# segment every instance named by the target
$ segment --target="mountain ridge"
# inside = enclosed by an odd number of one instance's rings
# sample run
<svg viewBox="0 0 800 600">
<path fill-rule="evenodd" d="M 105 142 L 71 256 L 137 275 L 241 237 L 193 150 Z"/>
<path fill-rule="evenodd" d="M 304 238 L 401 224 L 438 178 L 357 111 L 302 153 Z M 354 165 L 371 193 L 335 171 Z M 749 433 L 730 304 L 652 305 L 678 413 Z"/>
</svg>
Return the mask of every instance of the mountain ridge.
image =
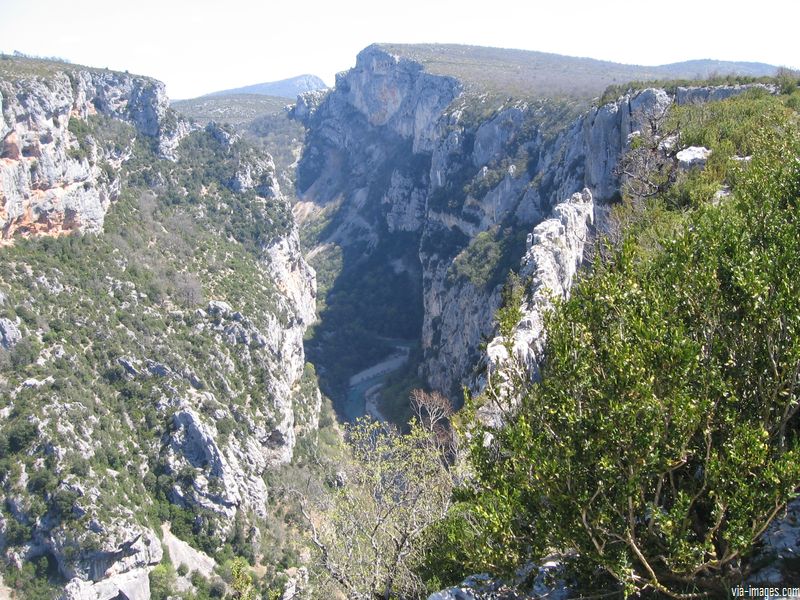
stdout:
<svg viewBox="0 0 800 600">
<path fill-rule="evenodd" d="M 311 74 L 303 74 L 297 76 L 276 81 L 259 83 L 223 90 L 213 92 L 204 95 L 214 97 L 241 94 L 251 94 L 273 96 L 293 99 L 300 93 L 322 89 L 326 89 L 327 86 L 321 78 Z"/>
<path fill-rule="evenodd" d="M 379 48 L 401 58 L 407 58 L 419 63 L 430 74 L 451 76 L 460 80 L 469 88 L 489 90 L 521 97 L 530 97 L 532 86 L 538 96 L 556 97 L 565 95 L 582 98 L 598 97 L 608 85 L 636 81 L 668 79 L 704 79 L 713 74 L 721 75 L 732 74 L 754 77 L 774 75 L 778 67 L 764 63 L 721 61 L 710 59 L 700 59 L 654 66 L 619 63 L 587 57 L 576 57 L 539 51 L 452 44 L 408 44 L 376 43 L 368 48 Z"/>
</svg>

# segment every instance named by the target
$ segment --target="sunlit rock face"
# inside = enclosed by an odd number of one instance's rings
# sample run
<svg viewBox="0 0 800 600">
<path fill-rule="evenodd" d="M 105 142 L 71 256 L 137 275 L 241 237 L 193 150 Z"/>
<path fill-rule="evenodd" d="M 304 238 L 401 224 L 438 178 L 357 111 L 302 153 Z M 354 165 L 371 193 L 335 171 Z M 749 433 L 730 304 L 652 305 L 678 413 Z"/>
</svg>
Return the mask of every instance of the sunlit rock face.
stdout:
<svg viewBox="0 0 800 600">
<path fill-rule="evenodd" d="M 107 71 L 71 70 L 13 81 L 0 80 L 0 243 L 10 243 L 14 236 L 61 235 L 77 230 L 94 232 L 102 229 L 106 211 L 119 190 L 118 167 L 130 154 L 130 146 L 110 144 L 83 133 L 86 120 L 97 114 L 131 124 L 136 133 L 154 139 L 161 157 L 174 159 L 178 142 L 191 129 L 187 123 L 177 120 L 169 107 L 163 84 L 152 79 Z"/>
</svg>

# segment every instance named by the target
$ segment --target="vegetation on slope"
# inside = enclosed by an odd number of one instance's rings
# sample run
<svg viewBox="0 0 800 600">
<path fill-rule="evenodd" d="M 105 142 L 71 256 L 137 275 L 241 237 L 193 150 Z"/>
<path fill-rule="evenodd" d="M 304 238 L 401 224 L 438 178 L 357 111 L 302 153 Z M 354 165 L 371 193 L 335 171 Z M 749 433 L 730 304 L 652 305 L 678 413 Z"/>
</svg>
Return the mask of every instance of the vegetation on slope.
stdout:
<svg viewBox="0 0 800 600">
<path fill-rule="evenodd" d="M 259 116 L 283 112 L 289 102 L 286 98 L 251 94 L 237 94 L 226 96 L 204 96 L 194 99 L 173 101 L 170 106 L 185 116 L 203 125 L 207 124 L 212 121 L 228 124 L 236 128 L 247 125 Z"/>
<path fill-rule="evenodd" d="M 45 78 L 57 73 L 82 71 L 105 72 L 111 72 L 107 68 L 103 69 L 75 64 L 59 58 L 41 58 L 18 53 L 12 55 L 6 54 L 0 54 L 0 78 L 12 82 L 24 78 L 41 77 Z M 143 79 L 147 79 L 142 76 L 136 76 Z"/>
<path fill-rule="evenodd" d="M 171 106 L 187 118 L 205 126 L 212 121 L 224 125 L 230 125 L 251 144 L 266 151 L 273 157 L 283 192 L 291 197 L 294 184 L 294 167 L 302 149 L 305 133 L 303 126 L 299 123 L 288 118 L 287 107 L 291 101 L 283 97 L 269 96 L 254 94 L 236 94 L 219 96 L 205 96 L 193 99 L 172 102 Z"/>
<path fill-rule="evenodd" d="M 19 551 L 39 531 L 57 528 L 77 555 L 102 543 L 87 524 L 128 517 L 159 532 L 161 522 L 171 521 L 173 533 L 225 562 L 236 553 L 252 557 L 255 552 L 239 526 L 229 537 L 220 535 L 212 512 L 175 503 L 170 491 L 203 472 L 190 469 L 177 473 L 166 468 L 161 448 L 179 398 L 211 393 L 196 409 L 216 422 L 221 441 L 248 429 L 250 421 L 270 425 L 271 390 L 269 384 L 276 361 L 254 345 L 228 343 L 216 328 L 215 318 L 204 311 L 210 299 L 225 300 L 259 331 L 290 322 L 285 305 L 261 262 L 263 246 L 288 234 L 292 225 L 290 209 L 282 199 L 260 199 L 253 190 L 235 194 L 230 187 L 239 165 L 258 158 L 253 149 L 240 142 L 229 148 L 210 132 L 196 132 L 182 142 L 178 163 L 159 160 L 145 138 L 134 141 L 132 127 L 96 115 L 69 127 L 103 144 L 132 144 L 133 156 L 122 167 L 122 193 L 109 210 L 103 234 L 18 240 L 0 252 L 0 317 L 17 323 L 24 338 L 10 350 L 0 349 L 0 494 L 6 546 Z M 51 598 L 54 589 L 46 580 L 62 585 L 53 569 L 52 557 L 47 556 L 18 572 L 9 566 L 4 578 L 25 598 Z M 268 533 L 273 525 L 262 523 L 264 545 L 278 566 L 285 546 Z M 309 368 L 296 400 L 312 405 L 316 388 L 314 370 Z"/>
<path fill-rule="evenodd" d="M 768 65 L 752 63 L 730 63 L 718 61 L 696 61 L 651 67 L 632 65 L 532 51 L 446 44 L 380 44 L 381 47 L 394 54 L 415 60 L 431 73 L 455 77 L 464 83 L 468 90 L 497 93 L 517 98 L 572 97 L 590 99 L 601 94 L 607 86 L 635 80 L 677 79 L 703 79 L 714 73 L 724 74 L 739 73 L 749 76 L 773 75 L 775 68 Z"/>
<path fill-rule="evenodd" d="M 434 547 L 443 548 L 426 566 L 433 577 L 449 573 L 453 582 L 471 572 L 508 572 L 555 551 L 574 551 L 567 559 L 573 583 L 580 591 L 631 593 L 648 590 L 674 597 L 689 594 L 724 596 L 758 566 L 751 562 L 759 536 L 800 486 L 800 375 L 800 237 L 800 129 L 796 109 L 800 93 L 776 97 L 756 93 L 718 103 L 675 109 L 670 118 L 681 124 L 680 146 L 703 142 L 715 151 L 706 171 L 680 176 L 668 191 L 650 199 L 630 198 L 616 211 L 631 227 L 617 246 L 597 256 L 591 273 L 583 275 L 569 300 L 559 305 L 548 320 L 548 341 L 541 382 L 516 381 L 512 391 L 522 402 L 502 430 L 474 431 L 471 460 L 476 476 L 460 494 L 461 503 L 432 537 Z M 732 196 L 714 195 L 723 183 L 731 188 Z M 753 154 L 750 162 L 733 157 Z"/>
</svg>

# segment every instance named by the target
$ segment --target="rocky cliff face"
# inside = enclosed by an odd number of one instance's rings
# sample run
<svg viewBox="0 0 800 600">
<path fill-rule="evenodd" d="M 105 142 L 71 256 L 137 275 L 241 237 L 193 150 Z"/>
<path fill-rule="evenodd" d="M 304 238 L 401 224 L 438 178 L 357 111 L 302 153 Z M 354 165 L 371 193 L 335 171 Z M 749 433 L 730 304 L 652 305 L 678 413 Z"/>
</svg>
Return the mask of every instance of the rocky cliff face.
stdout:
<svg viewBox="0 0 800 600">
<path fill-rule="evenodd" d="M 239 552 L 261 553 L 259 529 L 267 519 L 268 473 L 292 459 L 298 437 L 317 428 L 321 399 L 314 378 L 306 369 L 302 335 L 315 317 L 316 275 L 303 259 L 290 208 L 278 184 L 272 159 L 215 124 L 194 133 L 172 119 L 161 84 L 148 79 L 87 69 L 0 80 L 3 103 L 0 213 L 6 245 L 0 249 L 0 444 L 0 551 L 11 568 L 46 559 L 65 581 L 63 599 L 150 598 L 149 573 L 162 559 L 160 523 L 171 522 L 173 533 L 211 553 L 227 542 L 241 545 Z M 93 232 L 97 235 L 61 235 L 75 231 Z"/>
<path fill-rule="evenodd" d="M 577 271 L 583 260 L 585 246 L 591 235 L 590 229 L 594 215 L 594 205 L 591 191 L 586 187 L 582 192 L 555 206 L 550 217 L 537 225 L 527 239 L 528 248 L 522 260 L 518 274 L 522 285 L 520 311 L 520 319 L 506 337 L 496 336 L 486 345 L 486 375 L 474 386 L 480 389 L 491 389 L 491 400 L 479 409 L 478 418 L 487 425 L 498 427 L 502 424 L 504 411 L 509 410 L 516 398 L 508 397 L 508 384 L 531 378 L 538 378 L 546 340 L 544 321 L 547 312 L 552 310 L 554 300 L 567 299 Z"/>
<path fill-rule="evenodd" d="M 151 79 L 107 71 L 83 70 L 64 65 L 64 69 L 45 75 L 24 73 L 16 80 L 0 79 L 0 243 L 8 243 L 16 235 L 59 235 L 76 230 L 99 231 L 102 227 L 106 211 L 120 189 L 116 174 L 120 164 L 129 154 L 130 148 L 91 136 L 85 123 L 94 116 L 108 117 L 132 125 L 137 134 L 153 139 L 161 156 L 174 159 L 178 142 L 188 131 L 188 125 L 178 121 L 169 109 L 163 84 Z"/>
<path fill-rule="evenodd" d="M 339 76 L 336 88 L 325 97 L 318 94 L 301 98 L 294 113 L 309 126 L 306 151 L 298 171 L 298 186 L 303 198 L 335 215 L 319 241 L 320 248 L 336 245 L 368 253 L 394 232 L 410 232 L 406 240 L 419 258 L 423 319 L 420 334 L 423 357 L 421 370 L 431 387 L 458 395 L 457 391 L 480 358 L 480 341 L 494 334 L 493 320 L 507 272 L 517 268 L 525 250 L 525 234 L 550 214 L 555 204 L 586 187 L 600 204 L 619 194 L 614 169 L 631 133 L 639 129 L 648 114 L 662 109 L 672 101 L 663 90 L 643 90 L 580 114 L 579 104 L 538 100 L 514 100 L 465 90 L 454 78 L 427 74 L 421 65 L 373 45 L 359 55 L 356 68 Z"/>
<path fill-rule="evenodd" d="M 342 270 L 357 269 L 365 257 L 385 262 L 385 270 L 419 271 L 419 301 L 422 306 L 420 375 L 434 388 L 460 396 L 459 389 L 481 357 L 480 342 L 495 335 L 493 319 L 507 273 L 518 268 L 526 251 L 525 234 L 551 215 L 556 204 L 586 188 L 592 196 L 597 215 L 595 227 L 604 228 L 605 207 L 620 195 L 615 169 L 632 136 L 663 115 L 671 103 L 706 102 L 741 94 L 754 86 L 678 88 L 675 98 L 660 89 L 634 90 L 603 106 L 583 107 L 577 102 L 534 99 L 513 100 L 489 89 L 482 91 L 451 77 L 428 73 L 419 62 L 391 54 L 385 47 L 371 46 L 360 53 L 355 68 L 339 76 L 334 91 L 301 96 L 293 114 L 309 127 L 304 155 L 298 167 L 298 188 L 304 201 L 328 220 L 315 239 L 314 257 L 340 247 L 344 255 Z M 381 246 L 394 239 L 388 252 Z"/>
</svg>

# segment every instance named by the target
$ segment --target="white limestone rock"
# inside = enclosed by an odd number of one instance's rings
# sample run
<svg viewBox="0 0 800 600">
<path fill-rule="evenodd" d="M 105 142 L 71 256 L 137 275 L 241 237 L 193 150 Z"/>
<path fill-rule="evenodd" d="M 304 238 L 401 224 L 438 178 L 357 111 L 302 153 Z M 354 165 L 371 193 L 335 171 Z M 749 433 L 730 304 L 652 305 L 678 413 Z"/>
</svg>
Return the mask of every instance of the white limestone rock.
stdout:
<svg viewBox="0 0 800 600">
<path fill-rule="evenodd" d="M 64 70 L 45 77 L 32 77 L 14 81 L 0 80 L 0 198 L 0 243 L 8 243 L 14 235 L 58 235 L 76 230 L 97 232 L 102 228 L 106 211 L 118 192 L 118 182 L 112 175 L 113 166 L 130 155 L 127 149 L 101 148 L 90 135 L 83 140 L 82 153 L 74 154 L 79 142 L 69 130 L 70 119 L 84 120 L 97 113 L 132 124 L 138 133 L 157 139 L 162 156 L 174 160 L 177 144 L 191 129 L 189 125 L 177 119 L 169 108 L 163 84 L 151 79 L 107 71 L 73 69 L 65 65 Z M 111 171 L 99 168 L 102 161 L 112 167 Z"/>
<path fill-rule="evenodd" d="M 770 84 L 755 83 L 755 84 L 726 85 L 718 86 L 704 86 L 682 87 L 677 88 L 675 100 L 678 105 L 694 104 L 718 101 L 737 96 L 752 90 L 763 90 L 771 94 L 776 94 L 780 91 L 778 87 Z"/>
<path fill-rule="evenodd" d="M 695 169 L 701 170 L 705 167 L 706 163 L 712 152 L 710 149 L 698 146 L 690 146 L 678 152 L 676 156 L 679 168 L 684 171 L 689 171 Z"/>
<path fill-rule="evenodd" d="M 521 374 L 526 377 L 538 378 L 539 364 L 543 356 L 546 333 L 544 329 L 544 315 L 552 309 L 554 299 L 568 297 L 577 270 L 583 259 L 583 253 L 593 218 L 594 205 L 592 195 L 587 188 L 553 208 L 552 217 L 537 225 L 529 238 L 530 246 L 522 261 L 519 275 L 523 281 L 530 280 L 522 304 L 522 317 L 513 330 L 510 341 L 497 336 L 487 346 L 487 373 L 485 386 L 493 386 L 494 394 L 504 399 L 508 394 L 507 383 L 512 374 Z M 479 409 L 478 418 L 487 425 L 497 427 L 502 425 L 503 415 L 499 407 L 492 402 Z M 514 398 L 507 398 L 510 403 Z"/>
<path fill-rule="evenodd" d="M 122 598 L 129 600 L 150 600 L 151 596 L 149 581 L 150 568 L 137 569 L 96 582 L 75 578 L 69 581 L 58 600 L 115 600 Z"/>
<path fill-rule="evenodd" d="M 22 338 L 22 334 L 18 326 L 18 320 L 16 323 L 7 318 L 0 318 L 0 347 L 6 350 L 12 349 Z"/>
</svg>

